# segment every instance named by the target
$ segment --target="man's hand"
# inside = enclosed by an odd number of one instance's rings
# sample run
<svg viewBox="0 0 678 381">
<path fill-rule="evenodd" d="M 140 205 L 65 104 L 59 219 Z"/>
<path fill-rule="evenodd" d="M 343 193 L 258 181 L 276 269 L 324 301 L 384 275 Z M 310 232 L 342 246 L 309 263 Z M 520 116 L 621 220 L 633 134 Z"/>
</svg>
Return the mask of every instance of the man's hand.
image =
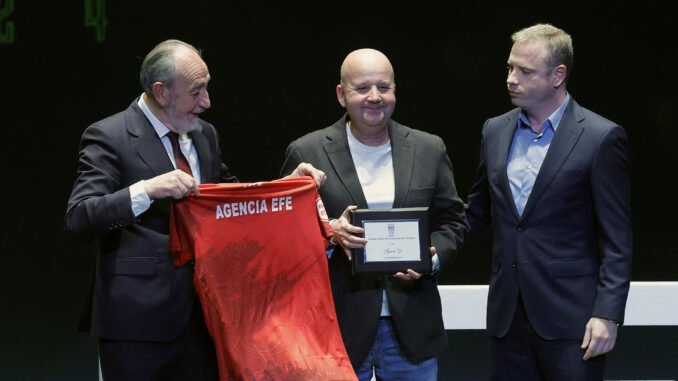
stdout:
<svg viewBox="0 0 678 381">
<path fill-rule="evenodd" d="M 326 174 L 322 171 L 312 166 L 311 164 L 301 162 L 290 175 L 283 177 L 286 178 L 290 178 L 306 176 L 311 176 L 314 180 L 318 188 L 325 183 L 326 179 Z"/>
<path fill-rule="evenodd" d="M 397 273 L 393 275 L 394 277 L 399 278 L 405 280 L 417 280 L 423 275 L 410 269 L 407 269 L 407 274 L 400 272 Z M 435 248 L 436 247 L 430 247 L 430 254 L 432 258 L 437 252 Z"/>
<path fill-rule="evenodd" d="M 356 210 L 358 206 L 353 205 L 346 207 L 346 209 L 338 219 L 331 221 L 330 225 L 334 233 L 332 240 L 343 248 L 350 262 L 351 258 L 352 260 L 351 248 L 362 248 L 367 243 L 367 239 L 359 237 L 353 234 L 360 234 L 364 232 L 364 229 L 350 224 L 349 219 L 349 214 L 351 210 Z"/>
<path fill-rule="evenodd" d="M 177 169 L 176 170 L 166 173 L 144 181 L 144 189 L 149 198 L 152 200 L 160 199 L 170 197 L 176 199 L 180 199 L 189 195 L 193 190 L 198 197 L 199 195 L 199 188 L 194 178 L 181 170 Z"/>
<path fill-rule="evenodd" d="M 587 360 L 591 358 L 608 352 L 612 350 L 616 340 L 618 326 L 616 324 L 605 319 L 595 317 L 591 317 L 587 325 L 581 348 L 586 350 L 582 360 Z"/>
</svg>

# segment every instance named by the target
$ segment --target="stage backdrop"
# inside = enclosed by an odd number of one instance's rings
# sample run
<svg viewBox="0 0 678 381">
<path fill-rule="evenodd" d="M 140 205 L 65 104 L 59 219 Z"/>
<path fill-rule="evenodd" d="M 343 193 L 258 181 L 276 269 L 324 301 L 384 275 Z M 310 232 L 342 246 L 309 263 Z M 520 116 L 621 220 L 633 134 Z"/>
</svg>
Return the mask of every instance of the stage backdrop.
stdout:
<svg viewBox="0 0 678 381">
<path fill-rule="evenodd" d="M 674 145 L 678 134 L 678 106 L 674 20 L 671 12 L 638 2 L 631 8 L 596 5 L 556 7 L 546 3 L 528 7 L 492 7 L 487 2 L 439 5 L 421 1 L 410 5 L 327 2 L 308 6 L 286 1 L 263 7 L 260 2 L 88 0 L 58 1 L 0 0 L 0 123 L 2 134 L 3 205 L 2 252 L 5 274 L 1 279 L 0 346 L 0 379 L 62 380 L 90 379 L 96 370 L 96 341 L 74 331 L 94 261 L 95 245 L 74 243 L 65 236 L 62 225 L 67 200 L 75 175 L 80 134 L 91 123 L 126 108 L 141 92 L 137 74 L 143 57 L 156 43 L 168 38 L 179 38 L 202 49 L 212 77 L 209 89 L 213 107 L 203 116 L 219 130 L 224 160 L 243 181 L 276 179 L 288 143 L 303 134 L 330 125 L 343 114 L 335 95 L 341 61 L 349 51 L 367 46 L 384 51 L 395 67 L 398 99 L 394 120 L 441 136 L 446 142 L 461 196 L 465 199 L 475 176 L 481 127 L 485 119 L 511 109 L 505 83 L 511 32 L 537 22 L 551 22 L 574 36 L 575 62 L 567 90 L 581 104 L 623 125 L 628 133 L 631 164 L 633 225 L 635 242 L 633 281 L 678 280 L 678 256 L 674 219 L 678 213 L 673 186 L 678 160 Z M 487 284 L 490 270 L 490 238 L 488 234 L 471 244 L 441 279 L 446 284 Z"/>
</svg>

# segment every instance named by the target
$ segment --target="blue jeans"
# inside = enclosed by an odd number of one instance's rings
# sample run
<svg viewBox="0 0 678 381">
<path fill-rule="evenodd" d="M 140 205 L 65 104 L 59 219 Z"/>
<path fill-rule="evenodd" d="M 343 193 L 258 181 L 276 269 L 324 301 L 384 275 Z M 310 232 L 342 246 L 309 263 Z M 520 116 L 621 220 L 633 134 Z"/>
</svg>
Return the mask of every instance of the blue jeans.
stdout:
<svg viewBox="0 0 678 381">
<path fill-rule="evenodd" d="M 437 359 L 435 356 L 415 364 L 410 362 L 403 354 L 392 324 L 391 319 L 381 319 L 378 328 L 376 339 L 366 359 L 361 366 L 355 373 L 360 381 L 370 381 L 373 375 L 373 370 L 377 380 L 398 380 L 409 381 L 413 380 L 430 381 L 437 381 Z"/>
</svg>

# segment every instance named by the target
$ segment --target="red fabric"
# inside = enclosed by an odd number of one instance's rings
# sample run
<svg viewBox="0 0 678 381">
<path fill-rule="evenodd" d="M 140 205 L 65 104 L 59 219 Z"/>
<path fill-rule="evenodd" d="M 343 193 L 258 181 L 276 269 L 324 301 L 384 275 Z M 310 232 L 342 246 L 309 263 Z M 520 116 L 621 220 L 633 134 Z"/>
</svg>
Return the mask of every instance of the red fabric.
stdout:
<svg viewBox="0 0 678 381">
<path fill-rule="evenodd" d="M 307 177 L 258 183 L 222 184 L 200 184 L 200 197 L 191 196 L 173 204 L 171 214 L 170 250 L 175 254 L 175 264 L 179 265 L 195 257 L 195 286 L 202 303 L 207 324 L 216 346 L 221 380 L 356 380 L 355 375 L 344 347 L 337 321 L 330 286 L 325 248 L 332 232 L 313 180 Z"/>
</svg>

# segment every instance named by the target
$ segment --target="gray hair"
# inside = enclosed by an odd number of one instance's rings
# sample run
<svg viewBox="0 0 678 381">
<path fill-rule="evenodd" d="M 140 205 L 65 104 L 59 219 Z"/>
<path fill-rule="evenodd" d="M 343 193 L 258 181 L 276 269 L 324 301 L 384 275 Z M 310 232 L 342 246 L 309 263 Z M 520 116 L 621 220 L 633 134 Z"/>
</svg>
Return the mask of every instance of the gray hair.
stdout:
<svg viewBox="0 0 678 381">
<path fill-rule="evenodd" d="M 565 65 L 567 69 L 567 78 L 571 74 L 573 63 L 573 46 L 571 36 L 564 31 L 550 24 L 537 24 L 530 27 L 517 31 L 510 37 L 515 44 L 520 44 L 538 41 L 544 41 L 548 52 L 547 63 L 554 67 L 561 64 Z"/>
<path fill-rule="evenodd" d="M 156 82 L 161 82 L 169 88 L 172 88 L 176 74 L 176 69 L 175 65 L 174 54 L 177 48 L 184 47 L 196 52 L 202 58 L 201 52 L 191 45 L 176 39 L 171 39 L 162 42 L 157 45 L 147 54 L 142 63 L 140 74 L 140 83 L 145 93 L 150 96 L 153 96 L 152 86 Z"/>
</svg>

